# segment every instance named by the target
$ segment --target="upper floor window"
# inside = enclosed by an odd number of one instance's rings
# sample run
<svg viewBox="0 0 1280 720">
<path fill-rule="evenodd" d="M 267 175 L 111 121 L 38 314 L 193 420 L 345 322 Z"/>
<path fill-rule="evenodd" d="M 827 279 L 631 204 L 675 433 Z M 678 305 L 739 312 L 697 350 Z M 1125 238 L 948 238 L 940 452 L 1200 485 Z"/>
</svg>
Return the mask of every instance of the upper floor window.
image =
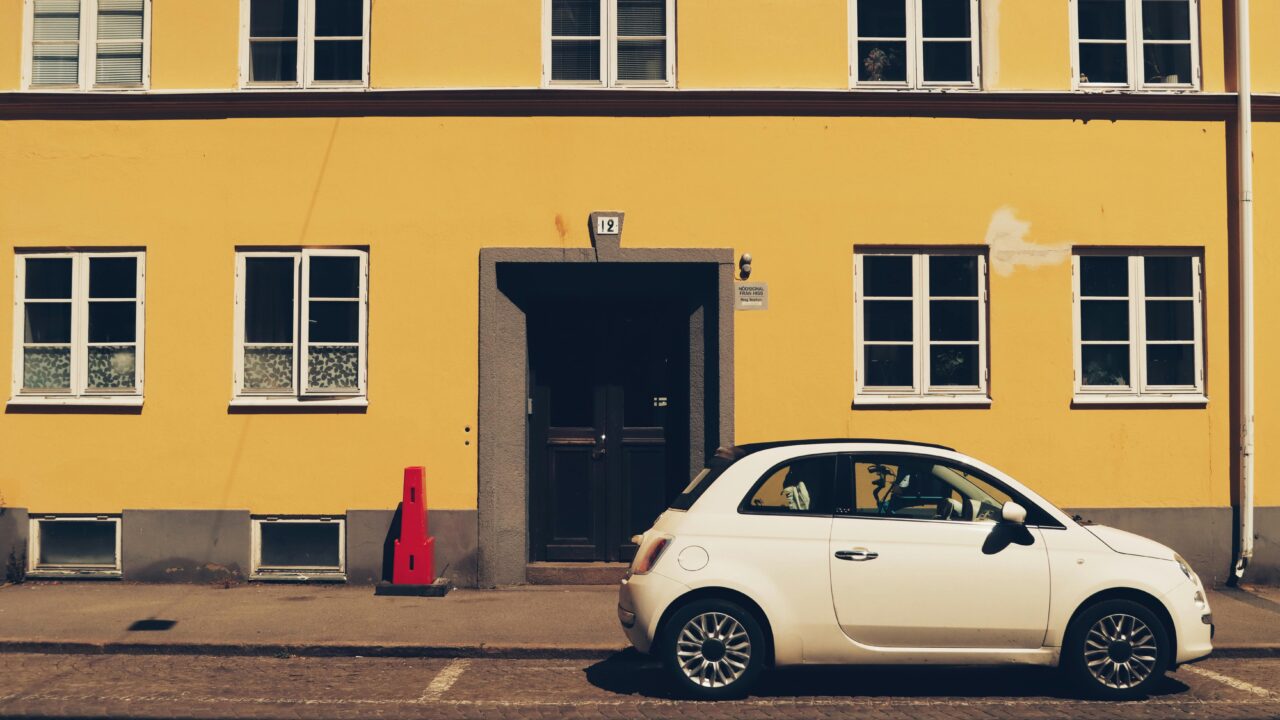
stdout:
<svg viewBox="0 0 1280 720">
<path fill-rule="evenodd" d="M 363 86 L 368 84 L 368 48 L 369 0 L 242 0 L 242 49 L 241 82 L 247 86 L 290 87 Z"/>
<path fill-rule="evenodd" d="M 1143 255 L 1077 254 L 1073 259 L 1076 340 L 1075 355 L 1076 402 L 1204 402 L 1203 341 L 1200 256 L 1187 253 L 1155 253 Z"/>
<path fill-rule="evenodd" d="M 29 42 L 24 59 L 24 86 L 30 89 L 145 89 L 149 81 L 149 54 L 150 0 L 28 0 L 26 16 Z"/>
<path fill-rule="evenodd" d="M 1077 86 L 1083 89 L 1196 89 L 1200 81 L 1197 40 L 1198 0 L 1073 0 L 1073 27 L 1076 32 L 1074 47 Z"/>
<path fill-rule="evenodd" d="M 83 251 L 79 252 L 23 252 L 16 256 L 14 373 L 11 404 L 136 404 L 142 402 L 144 253 L 140 252 Z"/>
<path fill-rule="evenodd" d="M 851 0 L 851 80 L 854 87 L 899 88 L 973 88 L 979 86 L 978 17 L 978 0 Z"/>
<path fill-rule="evenodd" d="M 367 384 L 368 253 L 363 250 L 333 249 L 307 249 L 292 251 L 248 251 L 238 253 L 236 275 L 235 396 L 247 404 L 329 398 L 363 405 Z"/>
<path fill-rule="evenodd" d="M 859 253 L 855 256 L 855 403 L 862 405 L 922 403 L 988 404 L 987 390 L 986 309 L 986 257 L 973 252 L 934 252 L 927 255 L 883 252 Z"/>
<path fill-rule="evenodd" d="M 666 87 L 674 85 L 674 0 L 544 0 L 544 84 L 601 87 L 634 86 Z"/>
</svg>

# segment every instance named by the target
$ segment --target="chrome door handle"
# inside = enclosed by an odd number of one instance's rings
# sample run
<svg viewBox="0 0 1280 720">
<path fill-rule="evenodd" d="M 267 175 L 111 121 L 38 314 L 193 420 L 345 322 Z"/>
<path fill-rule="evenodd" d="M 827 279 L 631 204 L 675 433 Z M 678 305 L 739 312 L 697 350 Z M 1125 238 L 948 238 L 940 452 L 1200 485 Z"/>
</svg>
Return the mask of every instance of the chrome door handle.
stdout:
<svg viewBox="0 0 1280 720">
<path fill-rule="evenodd" d="M 866 561 L 876 559 L 879 553 L 862 548 L 858 548 L 853 550 L 842 550 L 834 552 L 837 559 L 849 561 Z"/>
</svg>

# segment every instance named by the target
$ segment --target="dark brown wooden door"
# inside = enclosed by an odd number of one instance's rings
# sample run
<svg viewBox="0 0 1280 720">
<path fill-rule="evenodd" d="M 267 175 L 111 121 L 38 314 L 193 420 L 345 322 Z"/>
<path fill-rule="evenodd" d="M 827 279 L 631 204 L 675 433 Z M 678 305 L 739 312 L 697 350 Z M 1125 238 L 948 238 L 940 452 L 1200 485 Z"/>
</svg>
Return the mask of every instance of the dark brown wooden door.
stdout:
<svg viewBox="0 0 1280 720">
<path fill-rule="evenodd" d="M 667 504 L 675 459 L 687 430 L 688 414 L 683 389 L 687 387 L 687 324 L 673 308 L 624 302 L 607 303 L 561 302 L 540 307 L 530 318 L 531 397 L 531 489 L 530 518 L 532 559 L 551 561 L 630 561 L 636 550 L 629 537 L 646 529 Z"/>
</svg>

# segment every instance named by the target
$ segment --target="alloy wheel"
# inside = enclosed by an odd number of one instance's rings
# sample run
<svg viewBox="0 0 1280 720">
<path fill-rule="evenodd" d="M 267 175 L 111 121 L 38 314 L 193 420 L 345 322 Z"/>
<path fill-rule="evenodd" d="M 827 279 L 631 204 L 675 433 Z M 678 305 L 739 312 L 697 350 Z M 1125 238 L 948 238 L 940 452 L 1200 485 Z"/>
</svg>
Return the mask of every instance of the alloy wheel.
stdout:
<svg viewBox="0 0 1280 720">
<path fill-rule="evenodd" d="M 677 638 L 676 656 L 681 670 L 687 678 L 696 684 L 708 688 L 722 688 L 734 683 L 746 672 L 751 658 L 751 642 L 746 628 L 736 619 L 728 614 L 713 611 L 696 615 L 685 624 Z"/>
<path fill-rule="evenodd" d="M 1107 687 L 1115 689 L 1129 689 L 1138 686 L 1151 676 L 1157 664 L 1158 650 L 1156 635 L 1141 619 L 1126 613 L 1114 613 L 1100 618 L 1088 631 L 1085 638 L 1084 656 L 1087 669 L 1096 681 Z"/>
</svg>

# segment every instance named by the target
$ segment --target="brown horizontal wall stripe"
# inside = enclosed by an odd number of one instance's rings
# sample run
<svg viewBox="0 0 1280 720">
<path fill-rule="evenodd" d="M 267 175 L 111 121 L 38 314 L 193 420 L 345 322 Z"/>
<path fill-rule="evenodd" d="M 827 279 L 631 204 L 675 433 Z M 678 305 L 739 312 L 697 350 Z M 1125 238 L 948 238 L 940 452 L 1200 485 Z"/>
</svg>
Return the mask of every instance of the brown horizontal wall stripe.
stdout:
<svg viewBox="0 0 1280 720">
<path fill-rule="evenodd" d="M 789 91 L 592 91 L 532 89 L 520 90 L 367 91 L 357 92 L 269 92 L 237 91 L 210 93 L 116 94 L 0 93 L 0 120 L 118 120 L 388 116 L 416 117 L 470 116 L 485 117 L 554 116 L 647 117 L 716 116 L 915 117 L 1098 120 L 1164 120 L 1219 121 L 1233 118 L 1237 102 L 1233 94 L 935 93 Z M 1263 121 L 1280 121 L 1280 96 L 1254 96 L 1254 118 Z"/>
</svg>

